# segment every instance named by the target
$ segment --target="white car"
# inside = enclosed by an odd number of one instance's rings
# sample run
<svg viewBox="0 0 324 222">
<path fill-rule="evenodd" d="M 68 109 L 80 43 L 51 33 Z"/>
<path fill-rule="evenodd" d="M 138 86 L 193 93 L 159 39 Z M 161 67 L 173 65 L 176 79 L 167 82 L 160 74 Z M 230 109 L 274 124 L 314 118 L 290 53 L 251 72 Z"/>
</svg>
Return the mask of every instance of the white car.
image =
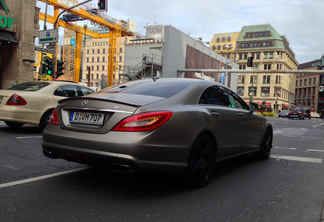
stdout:
<svg viewBox="0 0 324 222">
<path fill-rule="evenodd" d="M 73 82 L 51 81 L 33 81 L 29 82 L 25 82 L 5 90 L 0 90 L 0 121 L 4 121 L 9 127 L 18 128 L 25 124 L 30 124 L 38 126 L 43 130 L 48 124 L 53 110 L 57 105 L 59 100 L 70 97 L 79 97 L 93 93 L 94 91 L 88 87 Z"/>
<path fill-rule="evenodd" d="M 320 118 L 320 115 L 319 114 L 315 112 L 311 112 L 311 118 Z"/>
</svg>

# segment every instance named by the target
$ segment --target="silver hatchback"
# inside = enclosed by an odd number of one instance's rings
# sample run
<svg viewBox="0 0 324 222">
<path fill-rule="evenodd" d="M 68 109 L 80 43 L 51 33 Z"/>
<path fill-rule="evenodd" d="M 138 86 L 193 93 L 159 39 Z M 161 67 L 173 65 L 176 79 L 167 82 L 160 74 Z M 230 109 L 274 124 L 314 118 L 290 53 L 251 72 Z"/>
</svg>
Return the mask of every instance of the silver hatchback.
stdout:
<svg viewBox="0 0 324 222">
<path fill-rule="evenodd" d="M 155 80 L 150 79 L 134 81 L 111 87 L 91 95 L 80 98 L 67 99 L 60 101 L 52 116 L 51 122 L 43 132 L 43 153 L 49 158 L 60 158 L 71 161 L 93 165 L 105 165 L 116 171 L 134 171 L 138 170 L 167 172 L 172 173 L 184 173 L 189 183 L 196 187 L 207 185 L 216 162 L 240 155 L 251 153 L 262 159 L 268 159 L 271 151 L 273 134 L 272 126 L 267 119 L 253 112 L 245 102 L 235 93 L 223 85 L 206 80 L 180 78 Z"/>
</svg>

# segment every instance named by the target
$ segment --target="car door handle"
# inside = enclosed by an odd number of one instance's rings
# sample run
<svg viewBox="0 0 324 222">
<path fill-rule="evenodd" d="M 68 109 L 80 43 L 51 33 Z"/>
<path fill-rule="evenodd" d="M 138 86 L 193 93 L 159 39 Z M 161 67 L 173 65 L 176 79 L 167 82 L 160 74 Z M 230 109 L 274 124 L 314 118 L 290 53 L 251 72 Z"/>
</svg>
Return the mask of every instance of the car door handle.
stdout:
<svg viewBox="0 0 324 222">
<path fill-rule="evenodd" d="M 244 117 L 244 113 L 240 112 L 238 112 L 238 114 L 240 117 Z"/>
<path fill-rule="evenodd" d="M 211 114 L 213 117 L 220 117 L 220 113 L 216 112 L 217 111 L 212 111 Z"/>
</svg>

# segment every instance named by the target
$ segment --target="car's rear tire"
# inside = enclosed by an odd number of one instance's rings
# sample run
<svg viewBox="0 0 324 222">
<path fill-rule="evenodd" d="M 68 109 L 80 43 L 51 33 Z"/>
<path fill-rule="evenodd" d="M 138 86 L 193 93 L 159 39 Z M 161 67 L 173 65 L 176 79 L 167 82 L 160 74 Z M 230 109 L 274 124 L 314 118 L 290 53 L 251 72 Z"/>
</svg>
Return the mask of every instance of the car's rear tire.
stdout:
<svg viewBox="0 0 324 222">
<path fill-rule="evenodd" d="M 214 142 L 212 138 L 206 134 L 202 134 L 204 135 L 199 136 L 195 142 L 192 148 L 188 161 L 188 168 L 186 173 L 186 177 L 189 185 L 195 188 L 199 188 L 204 186 L 208 184 L 212 175 L 214 167 L 215 161 L 215 146 Z"/>
<path fill-rule="evenodd" d="M 49 110 L 45 112 L 42 117 L 40 122 L 39 127 L 41 130 L 45 130 L 43 129 L 49 124 L 50 120 L 53 110 Z"/>
<path fill-rule="evenodd" d="M 16 129 L 20 128 L 25 124 L 16 122 L 8 121 L 4 121 L 6 125 L 12 128 Z"/>
<path fill-rule="evenodd" d="M 271 152 L 272 144 L 272 140 L 273 136 L 270 129 L 267 129 L 267 130 L 264 136 L 260 147 L 260 151 L 259 151 L 255 153 L 256 157 L 257 157 L 262 160 L 266 160 L 269 159 Z"/>
</svg>

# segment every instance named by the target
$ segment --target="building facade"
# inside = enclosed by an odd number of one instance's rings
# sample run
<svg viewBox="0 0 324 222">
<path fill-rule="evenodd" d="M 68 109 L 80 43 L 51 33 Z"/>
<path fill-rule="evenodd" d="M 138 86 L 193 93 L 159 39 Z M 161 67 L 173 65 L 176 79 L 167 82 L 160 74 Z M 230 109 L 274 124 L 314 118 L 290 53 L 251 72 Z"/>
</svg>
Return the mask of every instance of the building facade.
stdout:
<svg viewBox="0 0 324 222">
<path fill-rule="evenodd" d="M 88 82 L 90 87 L 98 87 L 105 88 L 107 85 L 108 63 L 109 42 L 109 38 L 103 38 L 99 39 L 91 38 L 86 38 L 84 42 L 85 47 L 83 47 L 82 64 L 82 71 L 81 78 L 80 82 L 88 85 Z M 125 55 L 125 49 L 126 45 L 133 39 L 140 38 L 138 34 L 130 37 L 121 37 L 116 39 L 116 45 L 114 61 L 115 65 L 113 75 L 113 85 L 119 83 L 120 73 L 124 67 Z M 97 30 L 98 29 L 92 29 Z"/>
<path fill-rule="evenodd" d="M 26 81 L 34 80 L 34 45 L 35 39 L 38 35 L 39 27 L 39 8 L 36 7 L 36 0 L 2 0 L 0 3 L 0 89 L 5 89 L 13 85 Z"/>
<path fill-rule="evenodd" d="M 297 75 L 296 79 L 295 102 L 296 106 L 306 107 L 311 109 L 316 112 L 320 112 L 324 107 L 324 94 L 323 90 L 324 84 L 324 73 L 311 74 L 309 73 L 301 73 Z M 298 70 L 324 70 L 324 53 L 320 59 L 319 59 L 304 63 L 298 66 Z"/>
<path fill-rule="evenodd" d="M 237 93 L 247 102 L 252 101 L 258 103 L 265 103 L 266 105 L 278 110 L 287 109 L 294 103 L 295 93 L 295 86 L 296 74 L 284 74 L 276 71 L 279 70 L 296 70 L 298 65 L 293 52 L 289 47 L 289 43 L 286 37 L 281 35 L 269 24 L 258 25 L 244 26 L 238 36 L 235 43 L 229 43 L 235 45 L 233 55 L 230 55 L 230 59 L 234 61 L 239 65 L 239 69 L 246 70 L 267 70 L 267 73 L 262 74 L 244 73 L 240 73 L 238 77 Z M 253 57 L 253 67 L 247 67 L 247 63 L 248 57 Z M 223 40 L 225 35 L 225 42 L 227 34 L 220 34 L 221 40 Z M 216 50 L 219 50 L 219 45 L 216 45 Z M 232 33 L 228 33 L 228 35 L 235 35 Z"/>
</svg>

